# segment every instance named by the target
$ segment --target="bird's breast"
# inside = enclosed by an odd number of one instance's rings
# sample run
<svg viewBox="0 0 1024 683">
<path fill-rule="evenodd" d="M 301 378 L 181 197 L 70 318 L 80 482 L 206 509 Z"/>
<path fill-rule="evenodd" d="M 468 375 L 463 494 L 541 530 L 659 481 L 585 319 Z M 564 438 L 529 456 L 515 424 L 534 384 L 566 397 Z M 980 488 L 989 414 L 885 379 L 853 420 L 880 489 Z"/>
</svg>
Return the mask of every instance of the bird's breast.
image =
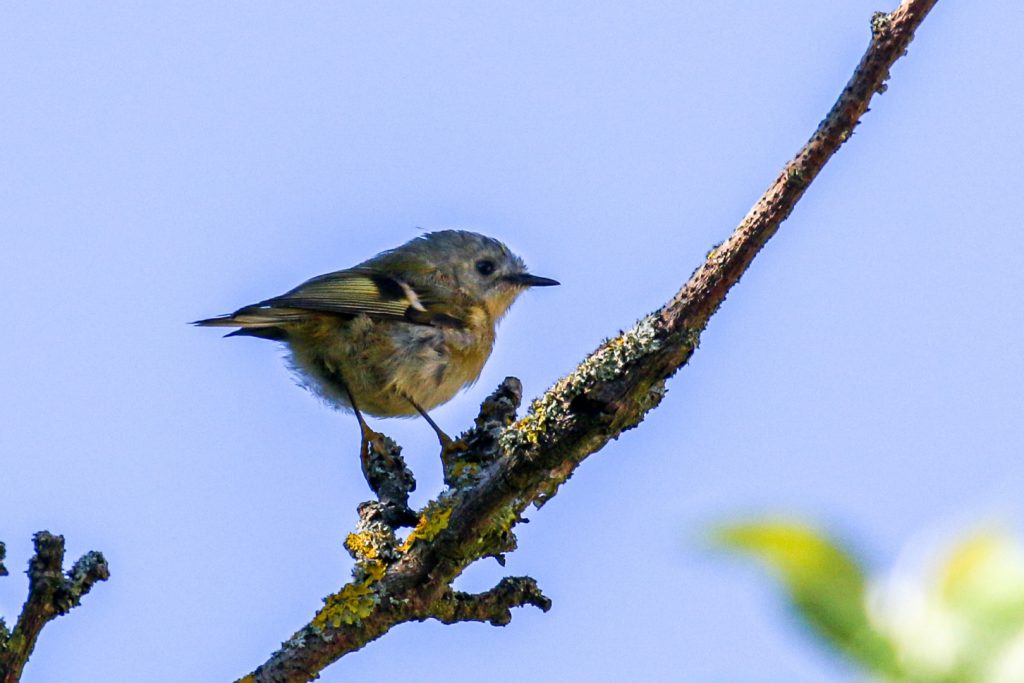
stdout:
<svg viewBox="0 0 1024 683">
<path fill-rule="evenodd" d="M 397 393 L 407 396 L 426 410 L 449 401 L 464 387 L 476 381 L 492 350 L 494 339 L 493 327 L 476 325 L 471 321 L 464 327 L 409 326 L 395 331 L 395 355 L 393 385 Z"/>
<path fill-rule="evenodd" d="M 379 321 L 362 315 L 348 320 L 324 321 L 291 338 L 292 363 L 306 386 L 337 407 L 350 408 L 349 392 L 362 412 L 378 416 L 409 416 L 417 414 L 410 400 L 427 410 L 449 401 L 463 388 L 477 379 L 493 347 L 494 329 L 486 315 L 471 315 L 463 326 L 435 326 L 396 321 Z"/>
</svg>

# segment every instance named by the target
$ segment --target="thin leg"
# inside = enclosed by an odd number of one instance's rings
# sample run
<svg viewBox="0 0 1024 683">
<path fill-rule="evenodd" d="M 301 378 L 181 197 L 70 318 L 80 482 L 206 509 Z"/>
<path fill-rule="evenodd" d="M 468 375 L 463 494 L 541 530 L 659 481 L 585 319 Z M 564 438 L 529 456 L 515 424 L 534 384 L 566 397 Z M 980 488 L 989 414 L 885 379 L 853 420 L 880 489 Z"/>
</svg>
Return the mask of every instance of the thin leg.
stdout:
<svg viewBox="0 0 1024 683">
<path fill-rule="evenodd" d="M 360 457 L 364 475 L 369 476 L 369 452 L 370 444 L 383 436 L 369 427 L 362 415 L 351 391 L 340 375 L 336 375 L 336 377 L 344 389 L 348 397 L 351 406 L 359 424 L 361 431 L 361 436 Z"/>
<path fill-rule="evenodd" d="M 436 423 L 423 408 L 410 398 L 406 397 L 409 402 L 430 425 L 437 435 L 442 449 L 446 450 L 451 447 L 453 441 Z"/>
</svg>

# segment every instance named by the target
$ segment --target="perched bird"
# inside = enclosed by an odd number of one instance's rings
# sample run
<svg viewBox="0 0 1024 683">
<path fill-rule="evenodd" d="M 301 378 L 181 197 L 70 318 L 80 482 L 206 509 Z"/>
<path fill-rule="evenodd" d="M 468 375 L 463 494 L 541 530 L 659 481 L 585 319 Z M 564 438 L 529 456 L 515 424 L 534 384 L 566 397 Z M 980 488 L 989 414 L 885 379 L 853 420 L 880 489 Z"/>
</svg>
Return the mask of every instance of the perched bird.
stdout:
<svg viewBox="0 0 1024 683">
<path fill-rule="evenodd" d="M 228 315 L 196 321 L 194 325 L 238 327 L 226 336 L 249 336 L 287 343 L 291 364 L 306 387 L 336 407 L 354 411 L 362 431 L 361 453 L 365 460 L 369 441 L 380 435 L 368 427 L 361 412 L 381 417 L 423 415 L 446 449 L 452 442 L 426 412 L 450 400 L 459 390 L 475 382 L 491 352 L 495 338 L 495 327 L 517 297 L 529 287 L 557 285 L 557 281 L 528 273 L 523 261 L 498 240 L 471 232 L 448 230 L 422 235 L 397 248 L 380 253 L 354 267 L 318 276 L 279 296 L 244 307 Z"/>
</svg>

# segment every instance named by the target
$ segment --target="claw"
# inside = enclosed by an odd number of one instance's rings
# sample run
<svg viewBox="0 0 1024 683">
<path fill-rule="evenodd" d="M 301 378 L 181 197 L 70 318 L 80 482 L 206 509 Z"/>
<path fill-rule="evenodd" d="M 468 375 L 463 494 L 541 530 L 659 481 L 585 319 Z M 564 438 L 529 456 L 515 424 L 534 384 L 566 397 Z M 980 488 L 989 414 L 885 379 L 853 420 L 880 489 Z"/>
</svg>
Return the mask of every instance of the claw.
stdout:
<svg viewBox="0 0 1024 683">
<path fill-rule="evenodd" d="M 439 438 L 441 445 L 441 456 L 443 460 L 447 460 L 452 457 L 469 450 L 469 446 L 464 439 L 453 440 L 444 433 L 439 433 Z"/>
<path fill-rule="evenodd" d="M 368 474 L 370 469 L 370 451 L 371 447 L 379 445 L 381 439 L 385 438 L 384 435 L 371 429 L 365 422 L 360 421 L 361 431 L 361 436 L 360 457 L 364 475 Z M 374 450 L 380 450 L 378 447 Z"/>
</svg>

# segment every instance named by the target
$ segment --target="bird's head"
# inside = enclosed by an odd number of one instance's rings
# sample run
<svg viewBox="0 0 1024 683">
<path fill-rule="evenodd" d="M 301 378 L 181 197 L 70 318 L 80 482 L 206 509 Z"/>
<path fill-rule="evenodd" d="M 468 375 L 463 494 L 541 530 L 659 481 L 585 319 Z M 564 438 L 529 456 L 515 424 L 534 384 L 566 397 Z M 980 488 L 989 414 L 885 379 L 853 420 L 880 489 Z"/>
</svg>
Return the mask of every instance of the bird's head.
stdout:
<svg viewBox="0 0 1024 683">
<path fill-rule="evenodd" d="M 436 269 L 438 277 L 448 281 L 464 296 L 483 305 L 493 321 L 499 320 L 522 292 L 531 287 L 559 285 L 555 280 L 530 274 L 522 259 L 501 242 L 493 238 L 467 231 L 446 230 L 425 234 L 394 250 L 395 254 L 404 252 L 409 256 Z"/>
</svg>

